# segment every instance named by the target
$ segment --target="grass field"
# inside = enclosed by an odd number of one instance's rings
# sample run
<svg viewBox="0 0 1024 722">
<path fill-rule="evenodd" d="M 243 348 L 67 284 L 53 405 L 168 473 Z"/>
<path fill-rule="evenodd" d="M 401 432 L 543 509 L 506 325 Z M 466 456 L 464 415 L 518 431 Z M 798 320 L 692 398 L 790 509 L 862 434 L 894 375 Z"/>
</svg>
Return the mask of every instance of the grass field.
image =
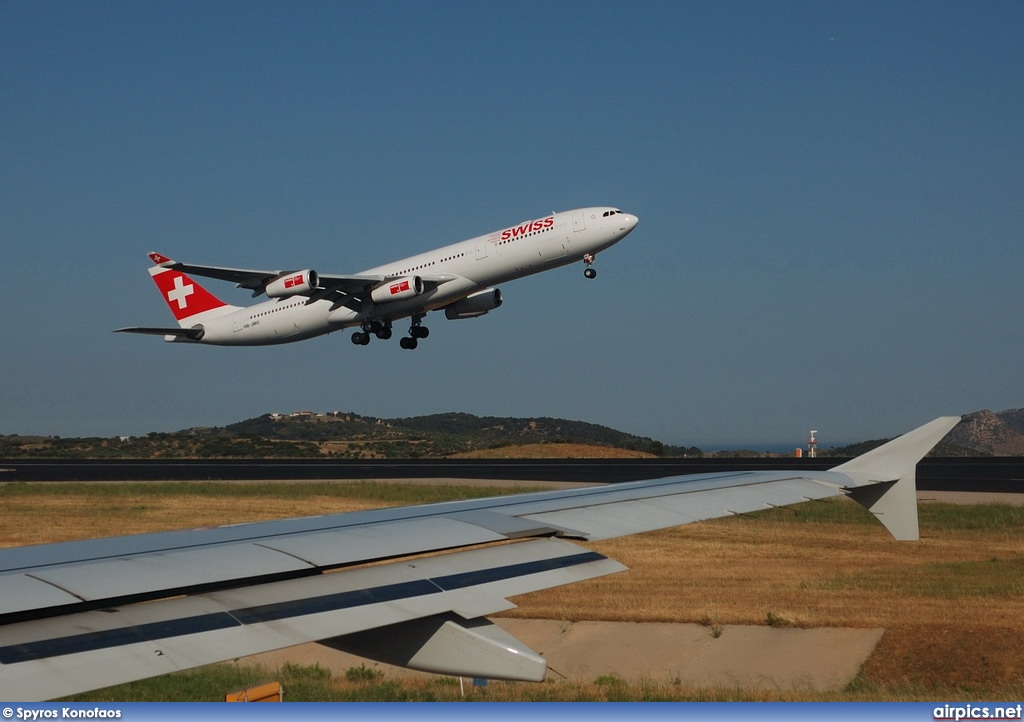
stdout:
<svg viewBox="0 0 1024 722">
<path fill-rule="evenodd" d="M 823 695 L 687 688 L 671 684 L 630 684 L 614 679 L 495 684 L 467 691 L 466 697 L 500 700 L 576 700 L 833 699 L 846 700 L 1019 699 L 1024 697 L 1024 507 L 991 504 L 966 506 L 929 503 L 921 504 L 922 541 L 897 543 L 859 506 L 841 501 L 809 503 L 747 517 L 735 517 L 596 543 L 591 547 L 628 565 L 632 571 L 521 597 L 513 615 L 534 618 L 679 622 L 697 622 L 713 628 L 727 624 L 881 627 L 888 631 L 849 689 Z M 13 484 L 0 486 L 0 547 L 229 523 L 521 492 L 523 488 L 364 483 L 163 483 L 159 484 Z M 224 692 L 273 678 L 285 681 L 288 699 L 462 699 L 458 679 L 384 680 L 365 668 L 334 679 L 322 668 L 290 665 L 280 670 L 221 665 L 80 696 L 82 700 L 221 699 Z"/>
</svg>

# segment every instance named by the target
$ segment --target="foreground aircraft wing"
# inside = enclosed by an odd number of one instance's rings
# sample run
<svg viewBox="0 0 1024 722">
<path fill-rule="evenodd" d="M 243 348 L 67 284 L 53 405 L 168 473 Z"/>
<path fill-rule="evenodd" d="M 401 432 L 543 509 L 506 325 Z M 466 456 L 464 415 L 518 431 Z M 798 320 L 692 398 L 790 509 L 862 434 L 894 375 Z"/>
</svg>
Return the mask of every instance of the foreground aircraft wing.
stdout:
<svg viewBox="0 0 1024 722">
<path fill-rule="evenodd" d="M 631 483 L 257 523 L 199 530 L 150 534 L 0 550 L 0 698 L 11 700 L 47 699 L 312 641 L 393 664 L 445 674 L 540 681 L 546 673 L 546 661 L 484 617 L 515 606 L 508 597 L 625 570 L 620 564 L 573 542 L 602 539 L 845 494 L 868 508 L 899 539 L 917 539 L 916 463 L 960 420 L 944 416 L 830 471 L 738 472 L 677 476 Z"/>
</svg>

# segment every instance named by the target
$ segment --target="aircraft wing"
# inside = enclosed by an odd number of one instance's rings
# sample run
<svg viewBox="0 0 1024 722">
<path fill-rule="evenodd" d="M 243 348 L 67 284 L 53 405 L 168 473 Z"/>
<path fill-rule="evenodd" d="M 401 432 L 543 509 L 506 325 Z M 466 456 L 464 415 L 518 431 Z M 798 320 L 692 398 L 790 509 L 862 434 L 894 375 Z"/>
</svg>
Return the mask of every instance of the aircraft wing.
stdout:
<svg viewBox="0 0 1024 722">
<path fill-rule="evenodd" d="M 546 673 L 545 660 L 484 618 L 515 606 L 508 597 L 624 570 L 622 565 L 575 543 L 635 533 L 839 495 L 849 495 L 872 511 L 897 538 L 917 538 L 915 471 L 917 461 L 960 420 L 944 416 L 830 471 L 740 472 L 677 476 L 639 482 L 417 506 L 0 550 L 0 697 L 10 700 L 47 699 L 315 640 L 385 662 L 443 674 L 540 681 Z"/>
<path fill-rule="evenodd" d="M 247 269 L 189 264 L 176 261 L 152 251 L 149 256 L 156 265 L 180 271 L 187 274 L 232 282 L 239 287 L 253 290 L 253 297 L 263 293 L 269 283 L 282 276 L 296 272 L 295 269 L 285 270 L 269 270 Z M 390 280 L 394 280 L 397 276 L 371 274 L 343 275 L 317 273 L 318 288 L 301 294 L 308 297 L 310 301 L 332 297 L 339 299 L 353 298 L 363 300 L 368 296 L 368 291 Z M 421 275 L 425 289 L 431 289 L 458 278 L 452 273 Z M 119 331 L 140 333 L 155 333 L 154 329 L 117 329 Z"/>
<path fill-rule="evenodd" d="M 283 275 L 294 272 L 295 269 L 264 270 L 235 268 L 190 264 L 174 261 L 158 253 L 152 252 L 148 255 L 156 265 L 180 271 L 188 274 L 233 282 L 239 287 L 253 290 L 255 295 L 261 293 L 269 282 Z M 320 295 L 336 291 L 345 294 L 356 294 L 369 286 L 376 286 L 389 278 L 383 275 L 336 275 L 318 274 L 320 285 Z"/>
</svg>

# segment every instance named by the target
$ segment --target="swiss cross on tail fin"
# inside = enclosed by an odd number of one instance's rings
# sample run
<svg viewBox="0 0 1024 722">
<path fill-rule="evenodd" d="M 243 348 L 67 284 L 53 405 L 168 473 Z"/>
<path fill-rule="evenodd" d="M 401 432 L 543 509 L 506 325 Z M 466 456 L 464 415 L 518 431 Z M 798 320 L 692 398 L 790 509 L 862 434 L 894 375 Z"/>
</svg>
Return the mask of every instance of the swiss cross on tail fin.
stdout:
<svg viewBox="0 0 1024 722">
<path fill-rule="evenodd" d="M 225 302 L 216 297 L 184 273 L 168 268 L 161 264 L 174 262 L 158 253 L 149 253 L 151 260 L 158 264 L 150 269 L 151 275 L 176 320 L 183 326 L 187 320 L 201 313 L 228 306 Z"/>
</svg>

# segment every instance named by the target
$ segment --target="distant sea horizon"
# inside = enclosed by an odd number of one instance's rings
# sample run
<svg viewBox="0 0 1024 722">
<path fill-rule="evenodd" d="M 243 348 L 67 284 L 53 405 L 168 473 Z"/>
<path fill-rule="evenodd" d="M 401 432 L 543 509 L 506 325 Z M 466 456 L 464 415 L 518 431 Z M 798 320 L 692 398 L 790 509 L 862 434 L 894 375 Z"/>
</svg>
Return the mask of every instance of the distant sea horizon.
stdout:
<svg viewBox="0 0 1024 722">
<path fill-rule="evenodd" d="M 805 455 L 807 451 L 806 445 L 780 443 L 780 442 L 759 443 L 755 442 L 743 443 L 729 442 L 727 443 L 687 444 L 679 444 L 683 446 L 695 446 L 706 453 L 722 451 L 736 451 L 741 450 L 777 454 L 795 455 L 795 450 L 800 447 Z M 819 453 L 834 448 L 839 448 L 849 445 L 845 443 L 833 443 L 826 447 L 819 447 Z"/>
</svg>

